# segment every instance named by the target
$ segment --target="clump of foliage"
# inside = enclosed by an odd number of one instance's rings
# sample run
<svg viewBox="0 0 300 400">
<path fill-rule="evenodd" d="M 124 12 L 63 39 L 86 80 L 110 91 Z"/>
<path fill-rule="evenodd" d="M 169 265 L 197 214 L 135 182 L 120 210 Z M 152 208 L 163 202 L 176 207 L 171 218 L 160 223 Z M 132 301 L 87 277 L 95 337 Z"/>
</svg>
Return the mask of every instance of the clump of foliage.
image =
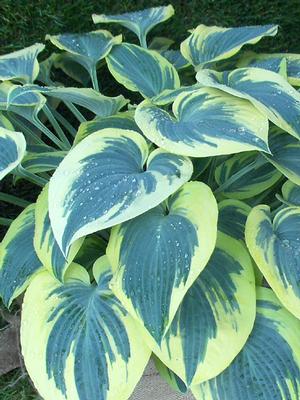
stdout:
<svg viewBox="0 0 300 400">
<path fill-rule="evenodd" d="M 198 25 L 177 50 L 171 40 L 160 36 L 148 41 L 149 30 L 174 15 L 173 6 L 166 6 L 120 15 L 93 15 L 95 24 L 117 23 L 135 32 L 141 45 L 124 43 L 121 36 L 114 37 L 108 30 L 97 30 L 84 34 L 65 34 L 45 37 L 59 50 L 41 62 L 36 61 L 45 46 L 39 43 L 19 51 L 0 57 L 0 178 L 11 174 L 15 184 L 24 179 L 43 188 L 34 205 L 2 192 L 0 200 L 24 206 L 24 211 L 13 221 L 2 218 L 1 222 L 10 226 L 0 248 L 0 294 L 7 307 L 25 291 L 22 313 L 21 342 L 26 368 L 40 395 L 47 400 L 124 400 L 130 397 L 152 354 L 158 370 L 174 389 L 184 392 L 191 389 L 196 399 L 230 400 L 251 399 L 298 399 L 300 389 L 300 257 L 300 95 L 295 87 L 300 86 L 300 56 L 295 54 L 258 54 L 241 48 L 276 34 L 278 27 L 274 25 L 227 28 Z M 112 97 L 116 87 L 122 94 Z M 119 83 L 112 86 L 112 77 Z"/>
</svg>

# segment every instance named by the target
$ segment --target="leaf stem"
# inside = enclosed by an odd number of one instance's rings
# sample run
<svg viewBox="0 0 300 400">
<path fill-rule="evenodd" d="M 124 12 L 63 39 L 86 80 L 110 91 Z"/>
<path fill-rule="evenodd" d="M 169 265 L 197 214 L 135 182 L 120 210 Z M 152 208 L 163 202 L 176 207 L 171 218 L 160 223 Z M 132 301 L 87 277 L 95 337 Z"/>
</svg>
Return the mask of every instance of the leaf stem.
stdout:
<svg viewBox="0 0 300 400">
<path fill-rule="evenodd" d="M 18 206 L 24 208 L 26 207 L 31 203 L 23 199 L 21 199 L 15 196 L 1 192 L 0 193 L 0 201 Z"/>
<path fill-rule="evenodd" d="M 96 65 L 94 65 L 91 69 L 91 77 L 92 83 L 94 90 L 98 91 L 99 93 L 99 85 L 98 81 Z"/>
<path fill-rule="evenodd" d="M 73 103 L 72 103 L 68 101 L 64 101 L 65 104 L 73 114 L 78 120 L 80 123 L 85 122 L 86 122 L 86 119 Z"/>
<path fill-rule="evenodd" d="M 21 130 L 24 134 L 29 136 L 32 140 L 33 142 L 37 144 L 41 144 L 45 145 L 44 141 L 38 136 L 33 132 L 31 131 L 29 127 L 28 127 L 20 120 L 14 116 L 10 113 L 9 114 L 9 118 L 12 123 L 13 123 L 14 127 Z"/>
<path fill-rule="evenodd" d="M 13 221 L 12 219 L 0 217 L 0 225 L 5 226 L 10 226 Z"/>
<path fill-rule="evenodd" d="M 53 108 L 51 108 L 51 111 L 54 116 L 61 124 L 70 134 L 73 137 L 75 137 L 77 132 L 75 128 L 67 121 L 67 119 L 62 116 L 58 111 Z"/>
<path fill-rule="evenodd" d="M 30 172 L 25 169 L 19 164 L 14 171 L 15 174 L 41 187 L 44 187 L 48 182 L 47 180 L 37 175 Z"/>
<path fill-rule="evenodd" d="M 139 35 L 139 39 L 141 47 L 145 48 L 146 50 L 148 46 L 147 45 L 147 41 L 145 35 L 141 34 Z"/>
<path fill-rule="evenodd" d="M 69 146 L 68 148 L 65 143 L 61 142 L 61 140 L 56 137 L 38 118 L 35 118 L 33 121 L 34 125 L 38 128 L 55 144 L 62 150 L 69 150 Z"/>
<path fill-rule="evenodd" d="M 61 141 L 70 149 L 71 147 L 70 143 L 64 132 L 56 120 L 47 104 L 45 104 L 43 108 L 43 110 L 46 116 L 50 122 Z"/>
</svg>

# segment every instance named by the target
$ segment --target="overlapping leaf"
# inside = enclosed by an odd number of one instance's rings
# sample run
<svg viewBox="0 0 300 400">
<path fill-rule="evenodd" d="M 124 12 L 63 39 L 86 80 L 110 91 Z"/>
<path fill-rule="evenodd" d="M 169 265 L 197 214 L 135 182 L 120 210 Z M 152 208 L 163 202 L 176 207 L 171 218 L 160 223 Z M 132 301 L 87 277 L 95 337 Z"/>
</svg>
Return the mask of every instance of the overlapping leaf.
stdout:
<svg viewBox="0 0 300 400">
<path fill-rule="evenodd" d="M 203 157 L 234 153 L 254 149 L 268 152 L 267 138 L 268 132 L 268 122 L 265 116 L 253 107 L 249 102 L 212 88 L 202 88 L 190 93 L 183 93 L 177 96 L 172 109 L 173 115 L 158 107 L 149 100 L 140 103 L 136 110 L 135 117 L 136 122 L 146 137 L 157 145 L 173 153 L 197 157 Z"/>
<path fill-rule="evenodd" d="M 300 186 L 295 184 L 294 183 L 290 181 L 286 181 L 282 187 L 282 195 L 283 199 L 286 203 L 287 204 L 291 206 L 295 206 L 300 207 Z"/>
<path fill-rule="evenodd" d="M 276 127 L 272 127 L 270 131 L 269 138 L 269 145 L 271 153 L 265 156 L 279 171 L 296 184 L 300 184 L 300 141 L 287 133 Z"/>
<path fill-rule="evenodd" d="M 35 173 L 47 172 L 50 171 L 55 170 L 66 155 L 66 151 L 48 151 L 44 152 L 27 152 L 26 156 L 22 159 L 22 167 L 28 171 Z"/>
<path fill-rule="evenodd" d="M 26 149 L 26 142 L 24 137 L 22 133 L 13 131 L 0 127 L 0 180 L 10 172 L 20 163 L 24 156 Z"/>
<path fill-rule="evenodd" d="M 24 291 L 33 277 L 42 267 L 41 263 L 34 250 L 33 241 L 35 225 L 35 205 L 30 205 L 14 220 L 0 245 L 0 295 L 5 305 L 9 307 L 14 299 Z"/>
<path fill-rule="evenodd" d="M 135 217 L 156 206 L 174 192 L 192 176 L 192 164 L 190 160 L 184 157 L 171 154 L 159 149 L 152 152 L 148 158 L 148 146 L 144 138 L 138 132 L 107 128 L 91 134 L 79 143 L 65 158 L 58 167 L 50 181 L 49 192 L 49 213 L 54 235 L 65 256 L 69 247 L 75 240 L 88 234 L 117 224 Z M 147 164 L 144 168 L 147 159 Z"/>
<path fill-rule="evenodd" d="M 134 120 L 134 115 L 132 111 L 128 111 L 105 117 L 97 117 L 93 120 L 81 123 L 77 132 L 76 136 L 74 140 L 74 144 L 76 144 L 86 137 L 95 132 L 107 128 L 115 128 L 120 129 L 131 130 L 141 132 Z"/>
<path fill-rule="evenodd" d="M 254 274 L 250 258 L 242 244 L 226 235 L 219 233 L 216 247 L 206 267 L 186 294 L 175 316 L 173 321 L 160 346 L 153 343 L 151 347 L 155 354 L 188 385 L 194 385 L 212 378 L 216 376 L 227 367 L 243 347 L 253 327 L 255 316 L 255 293 Z"/>
<path fill-rule="evenodd" d="M 27 290 L 24 301 L 21 325 L 21 335 L 22 351 L 27 369 L 41 396 L 46 400 L 89 400 L 93 399 L 106 400 L 127 400 L 141 376 L 150 356 L 150 351 L 145 345 L 133 320 L 108 288 L 111 277 L 111 271 L 105 256 L 95 263 L 93 272 L 96 283 L 90 284 L 88 272 L 78 265 L 72 264 L 65 283 L 61 284 L 46 271 L 37 275 Z"/>
<path fill-rule="evenodd" d="M 186 184 L 165 203 L 132 220 L 113 228 L 107 250 L 114 272 L 114 278 L 112 282 L 112 289 L 125 307 L 140 323 L 159 345 L 179 306 L 185 294 L 205 266 L 215 246 L 217 226 L 217 206 L 211 190 L 205 184 L 197 182 L 191 182 Z"/>
<path fill-rule="evenodd" d="M 150 98 L 158 95 L 167 89 L 177 89 L 181 86 L 178 74 L 174 66 L 165 58 L 155 51 L 144 49 L 136 45 L 125 43 L 115 46 L 106 58 L 109 69 L 114 78 L 128 89 L 135 92 L 139 92 L 146 98 Z"/>
<path fill-rule="evenodd" d="M 240 67 L 256 67 L 269 69 L 275 72 L 278 72 L 287 77 L 290 84 L 294 86 L 300 86 L 300 58 L 299 54 L 285 53 L 276 53 L 270 54 L 262 53 L 258 54 L 254 53 L 247 53 L 239 60 L 238 65 Z"/>
<path fill-rule="evenodd" d="M 240 97 L 250 100 L 254 105 L 258 109 L 267 116 L 270 121 L 297 138 L 300 139 L 300 93 L 295 89 L 280 75 L 274 72 L 259 68 L 242 68 L 229 72 L 217 72 L 210 70 L 203 70 L 198 72 L 196 76 L 198 82 L 205 86 L 217 88 L 234 95 Z"/>
<path fill-rule="evenodd" d="M 200 24 L 196 29 L 191 31 L 191 35 L 181 44 L 181 51 L 184 57 L 193 65 L 198 69 L 206 66 L 213 62 L 229 58 L 238 52 L 244 44 L 256 44 L 263 36 L 272 36 L 276 35 L 278 29 L 277 25 L 252 26 L 233 28 L 226 28 L 214 26 L 208 26 Z"/>
<path fill-rule="evenodd" d="M 34 236 L 34 245 L 36 253 L 44 267 L 46 267 L 55 277 L 61 281 L 63 280 L 66 270 L 73 260 L 82 245 L 84 238 L 81 238 L 72 244 L 67 259 L 63 254 L 54 237 L 52 228 L 50 223 L 48 207 L 48 185 L 47 185 L 37 199 L 35 211 L 35 216 L 36 226 Z"/>
<path fill-rule="evenodd" d="M 129 102 L 121 95 L 114 97 L 105 96 L 93 89 L 89 88 L 58 87 L 41 87 L 36 85 L 31 87 L 32 91 L 40 92 L 48 96 L 56 98 L 66 102 L 70 102 L 85 108 L 92 112 L 98 116 L 104 117 L 116 114 L 120 109 Z"/>
<path fill-rule="evenodd" d="M 270 289 L 259 288 L 257 294 L 257 314 L 253 331 L 243 349 L 227 369 L 215 378 L 193 388 L 193 394 L 197 400 L 239 400 L 243 399 L 256 400 L 285 400 L 298 399 L 300 390 L 300 347 L 298 337 L 298 332 L 300 328 L 300 322 L 281 306 L 277 299 Z"/>
<path fill-rule="evenodd" d="M 226 197 L 237 199 L 244 199 L 251 198 L 261 193 L 275 184 L 281 178 L 281 173 L 270 163 L 261 156 L 253 152 L 234 155 L 223 162 L 215 169 L 215 179 L 219 187 L 218 191 Z"/>
<path fill-rule="evenodd" d="M 247 217 L 251 211 L 251 207 L 245 203 L 241 201 L 233 199 L 227 199 L 222 201 L 218 205 L 219 210 L 218 225 L 218 230 L 223 233 L 235 239 L 244 241 L 244 234 Z"/>
<path fill-rule="evenodd" d="M 280 300 L 291 313 L 300 318 L 300 250 L 300 208 L 296 207 L 287 207 L 277 212 L 273 218 L 269 207 L 265 205 L 261 205 L 254 208 L 249 215 L 246 225 L 246 242 L 250 252 L 254 260 L 268 282 Z"/>
</svg>

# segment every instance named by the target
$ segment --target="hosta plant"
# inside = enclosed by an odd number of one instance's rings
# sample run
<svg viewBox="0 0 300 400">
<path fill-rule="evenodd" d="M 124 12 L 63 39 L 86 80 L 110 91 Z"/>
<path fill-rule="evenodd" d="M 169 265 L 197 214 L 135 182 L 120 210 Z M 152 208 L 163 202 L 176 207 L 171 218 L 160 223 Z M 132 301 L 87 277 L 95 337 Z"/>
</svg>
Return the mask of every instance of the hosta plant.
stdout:
<svg viewBox="0 0 300 400">
<path fill-rule="evenodd" d="M 57 50 L 47 58 L 40 55 L 46 45 L 40 43 L 0 57 L 0 177 L 9 180 L 18 188 L 19 182 L 27 180 L 41 189 L 34 205 L 7 193 L 0 193 L 0 200 L 24 207 L 24 211 L 13 221 L 2 216 L 0 223 L 10 225 L 0 247 L 0 295 L 7 308 L 24 292 L 21 327 L 21 347 L 27 370 L 40 395 L 47 400 L 125 400 L 130 397 L 152 355 L 160 375 L 177 391 L 191 391 L 197 400 L 298 400 L 300 396 L 300 132 L 300 55 L 283 53 L 271 54 L 251 52 L 251 46 L 267 36 L 274 36 L 279 28 L 274 25 L 227 28 L 198 25 L 177 48 L 170 39 L 150 36 L 151 28 L 173 16 L 173 6 L 165 6 L 119 15 L 94 15 L 93 20 L 99 29 L 84 34 L 70 33 L 46 37 Z M 138 39 L 132 44 L 102 28 L 112 27 L 114 22 L 134 32 Z"/>
</svg>

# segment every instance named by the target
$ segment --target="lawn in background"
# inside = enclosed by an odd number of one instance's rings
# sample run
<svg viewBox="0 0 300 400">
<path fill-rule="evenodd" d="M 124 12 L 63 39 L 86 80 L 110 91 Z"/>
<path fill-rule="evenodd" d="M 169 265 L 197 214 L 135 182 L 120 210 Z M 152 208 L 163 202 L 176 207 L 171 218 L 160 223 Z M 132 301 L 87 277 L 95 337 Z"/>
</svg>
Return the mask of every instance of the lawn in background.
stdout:
<svg viewBox="0 0 300 400">
<path fill-rule="evenodd" d="M 253 25 L 274 23 L 281 25 L 277 37 L 263 39 L 261 43 L 254 48 L 257 50 L 271 52 L 291 52 L 300 53 L 300 0 L 173 0 L 164 2 L 153 0 L 124 1 L 79 0 L 0 0 L 0 54 L 4 54 L 30 45 L 36 42 L 43 42 L 46 34 L 54 34 L 70 32 L 82 32 L 96 29 L 100 29 L 100 25 L 93 25 L 91 18 L 92 13 L 107 13 L 111 14 L 131 11 L 154 6 L 173 4 L 175 11 L 175 16 L 167 22 L 160 25 L 154 29 L 149 36 L 167 36 L 176 41 L 177 45 L 188 36 L 187 30 L 201 23 L 208 25 L 216 25 L 228 27 L 232 26 Z M 0 400 L 25 400 L 38 399 L 28 379 L 22 371 L 17 370 L 0 378 Z M 136 40 L 134 36 L 126 30 L 112 25 L 108 26 L 102 25 L 103 28 L 111 30 L 114 34 L 123 33 L 125 39 L 132 41 Z"/>
</svg>

